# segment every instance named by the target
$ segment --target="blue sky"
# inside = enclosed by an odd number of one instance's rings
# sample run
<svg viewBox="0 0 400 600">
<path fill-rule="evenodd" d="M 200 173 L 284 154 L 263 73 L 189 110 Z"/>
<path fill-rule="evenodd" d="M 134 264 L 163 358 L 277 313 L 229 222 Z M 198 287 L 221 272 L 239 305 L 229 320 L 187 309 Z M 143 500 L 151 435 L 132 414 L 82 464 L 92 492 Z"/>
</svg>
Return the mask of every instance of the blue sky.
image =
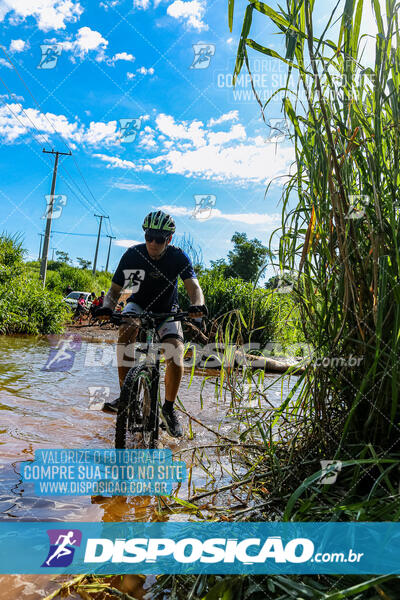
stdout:
<svg viewBox="0 0 400 600">
<path fill-rule="evenodd" d="M 102 234 L 114 234 L 110 265 L 114 269 L 126 247 L 142 239 L 141 223 L 148 211 L 163 207 L 176 217 L 178 235 L 188 234 L 202 249 L 205 262 L 225 256 L 231 247 L 230 238 L 236 230 L 266 242 L 280 221 L 279 199 L 283 182 L 295 155 L 289 142 L 272 134 L 270 126 L 263 123 L 248 80 L 243 79 L 235 92 L 230 84 L 245 4 L 237 1 L 233 33 L 228 32 L 227 3 L 220 0 L 106 0 L 97 3 L 86 0 L 0 0 L 1 43 L 0 58 L 0 137 L 2 157 L 0 165 L 0 231 L 22 234 L 30 258 L 37 258 L 40 233 L 44 231 L 45 196 L 50 193 L 53 158 L 41 149 L 72 150 L 73 157 L 61 157 L 56 192 L 65 196 L 60 216 L 51 223 L 54 233 L 49 247 L 67 251 L 74 260 L 78 255 L 93 261 L 98 222 L 93 213 L 109 215 Z M 284 69 L 276 62 L 252 53 L 253 72 L 259 76 L 260 90 L 267 95 L 279 87 L 284 78 Z M 256 16 L 251 37 L 279 51 L 281 42 L 266 17 Z M 53 69 L 39 68 L 43 44 L 57 45 L 59 56 Z M 137 131 L 134 141 L 122 138 L 120 119 L 136 119 Z M 210 214 L 194 212 L 196 197 L 210 196 L 215 204 Z M 196 45 L 197 55 L 204 47 L 209 55 L 203 62 L 207 68 L 193 68 Z M 268 108 L 265 119 L 280 119 L 280 101 L 273 102 Z M 98 265 L 104 267 L 109 239 L 102 237 Z M 320 13 L 321 23 L 334 2 L 321 3 Z M 267 198 L 264 189 L 273 180 Z M 7 59 L 14 62 L 21 79 Z"/>
</svg>

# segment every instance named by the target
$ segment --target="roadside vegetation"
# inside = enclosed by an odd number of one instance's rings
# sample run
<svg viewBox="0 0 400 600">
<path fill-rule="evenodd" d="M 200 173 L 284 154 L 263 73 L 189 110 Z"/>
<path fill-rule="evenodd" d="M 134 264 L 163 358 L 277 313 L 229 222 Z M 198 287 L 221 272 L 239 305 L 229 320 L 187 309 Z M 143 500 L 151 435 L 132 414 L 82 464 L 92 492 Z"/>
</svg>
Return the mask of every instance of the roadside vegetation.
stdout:
<svg viewBox="0 0 400 600">
<path fill-rule="evenodd" d="M 236 247 L 229 254 L 227 260 L 215 261 L 209 269 L 196 262 L 195 269 L 204 292 L 206 303 L 209 309 L 209 333 L 215 334 L 216 329 L 223 329 L 239 343 L 249 342 L 258 343 L 262 347 L 272 343 L 270 354 L 296 353 L 297 343 L 303 339 L 299 321 L 299 311 L 292 294 L 279 294 L 274 283 L 269 290 L 257 283 L 268 251 L 259 240 L 247 240 L 246 235 L 237 233 L 232 237 Z M 3 279 L 12 262 L 13 268 L 8 273 L 8 287 L 4 289 L 2 320 L 2 333 L 52 333 L 61 331 L 70 315 L 63 307 L 62 299 L 69 285 L 75 291 L 99 293 L 103 290 L 108 291 L 113 273 L 101 272 L 93 274 L 86 261 L 80 259 L 80 267 L 73 267 L 67 253 L 58 251 L 56 260 L 49 260 L 46 281 L 46 286 L 44 290 L 40 281 L 40 261 L 23 262 L 24 251 L 20 241 L 4 235 L 0 239 L 2 247 L 10 249 L 2 253 Z M 194 262 L 201 256 L 200 251 L 183 239 L 183 246 Z M 179 280 L 179 294 L 182 310 L 188 308 L 189 302 L 182 284 Z M 31 311 L 25 312 L 30 298 L 32 302 Z M 47 308 L 40 314 L 45 303 Z M 244 271 L 246 264 L 251 266 Z"/>
<path fill-rule="evenodd" d="M 97 272 L 95 276 L 92 273 L 91 269 L 75 267 L 69 264 L 68 255 L 64 255 L 68 258 L 61 257 L 57 260 L 48 262 L 48 267 L 46 279 L 46 288 L 59 294 L 65 295 L 65 291 L 69 285 L 75 291 L 90 292 L 94 291 L 98 296 L 102 290 L 107 291 L 111 282 L 112 274 L 104 272 Z M 32 276 L 38 279 L 40 271 L 40 261 L 31 261 L 26 264 Z"/>
<path fill-rule="evenodd" d="M 68 313 L 62 302 L 62 296 L 58 293 L 43 288 L 38 278 L 33 277 L 28 267 L 24 262 L 24 252 L 20 239 L 3 234 L 0 238 L 0 334 L 13 334 L 24 333 L 29 334 L 60 333 Z"/>
</svg>

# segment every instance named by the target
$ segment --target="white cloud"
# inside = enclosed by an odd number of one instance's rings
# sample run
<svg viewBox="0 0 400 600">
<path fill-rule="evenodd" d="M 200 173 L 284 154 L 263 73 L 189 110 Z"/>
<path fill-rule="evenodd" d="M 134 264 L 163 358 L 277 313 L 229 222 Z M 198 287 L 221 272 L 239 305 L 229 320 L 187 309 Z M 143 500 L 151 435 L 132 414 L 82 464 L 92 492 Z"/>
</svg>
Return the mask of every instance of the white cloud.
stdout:
<svg viewBox="0 0 400 600">
<path fill-rule="evenodd" d="M 0 94 L 0 99 L 3 100 L 7 101 L 11 100 L 15 102 L 23 101 L 24 99 L 24 97 L 11 93 L 13 94 Z"/>
<path fill-rule="evenodd" d="M 209 132 L 208 137 L 209 143 L 214 146 L 217 145 L 222 145 L 227 143 L 233 140 L 242 140 L 246 138 L 246 132 L 244 127 L 240 124 L 236 124 L 227 132 L 223 131 L 215 132 Z"/>
<path fill-rule="evenodd" d="M 232 44 L 234 42 L 234 38 L 231 37 L 227 39 L 227 44 Z"/>
<path fill-rule="evenodd" d="M 132 62 L 136 59 L 135 58 L 132 54 L 125 52 L 120 52 L 122 53 L 117 53 L 111 58 L 110 62 L 113 64 L 118 61 L 125 61 Z"/>
<path fill-rule="evenodd" d="M 154 69 L 153 67 L 147 68 L 143 66 L 141 66 L 141 67 L 137 69 L 137 72 L 143 75 L 148 75 L 146 74 L 153 75 L 154 73 Z"/>
<path fill-rule="evenodd" d="M 116 181 L 118 182 L 113 182 L 112 187 L 124 190 L 131 191 L 139 191 L 143 190 L 150 191 L 151 187 L 145 184 L 140 184 L 130 183 L 120 182 Z"/>
<path fill-rule="evenodd" d="M 174 140 L 180 140 L 184 139 L 189 140 L 197 147 L 205 144 L 205 132 L 203 128 L 203 122 L 195 120 L 190 123 L 185 122 L 179 123 L 181 124 L 176 123 L 174 117 L 162 113 L 156 117 L 156 123 L 159 130 L 168 137 Z"/>
<path fill-rule="evenodd" d="M 7 68 L 11 69 L 13 68 L 10 62 L 7 60 L 1 57 L 0 58 L 0 65 Z"/>
<path fill-rule="evenodd" d="M 29 47 L 29 43 L 21 39 L 17 39 L 11 41 L 9 49 L 10 49 L 10 52 L 14 52 L 16 53 L 24 51 L 25 49 Z"/>
<path fill-rule="evenodd" d="M 142 241 L 133 240 L 125 239 L 119 239 L 121 240 L 116 240 L 114 241 L 114 245 L 126 248 L 128 248 L 134 245 L 145 243 Z"/>
<path fill-rule="evenodd" d="M 69 51 L 83 59 L 89 51 L 97 51 L 97 56 L 96 60 L 102 61 L 106 59 L 104 52 L 108 45 L 108 41 L 97 31 L 93 30 L 89 27 L 86 26 L 79 29 L 75 40 L 62 42 L 62 46 L 64 50 Z"/>
<path fill-rule="evenodd" d="M 103 161 L 107 163 L 107 168 L 114 168 L 133 169 L 137 171 L 150 172 L 154 171 L 153 170 L 150 164 L 137 164 L 131 161 L 122 159 L 118 157 L 101 154 L 94 154 L 93 157 L 98 158 Z"/>
<path fill-rule="evenodd" d="M 78 34 L 76 38 L 76 45 L 84 55 L 91 50 L 95 50 L 101 47 L 106 48 L 108 45 L 108 41 L 97 31 L 93 30 L 89 27 L 83 27 L 78 30 Z"/>
<path fill-rule="evenodd" d="M 106 11 L 111 7 L 118 6 L 116 5 L 120 4 L 121 0 L 107 0 L 107 2 L 100 2 L 100 6 L 106 10 Z"/>
<path fill-rule="evenodd" d="M 132 80 L 135 76 L 135 74 L 131 72 L 127 72 L 127 76 L 128 80 Z"/>
<path fill-rule="evenodd" d="M 212 127 L 219 124 L 230 121 L 238 121 L 239 115 L 238 110 L 233 110 L 229 112 L 224 114 L 220 117 L 216 119 L 212 118 L 208 121 L 207 125 L 208 127 Z"/>
<path fill-rule="evenodd" d="M 156 133 L 155 130 L 148 126 L 145 126 L 144 130 L 140 133 L 140 139 L 139 146 L 149 149 L 151 149 L 157 147 L 157 142 L 155 141 L 155 137 Z"/>
<path fill-rule="evenodd" d="M 15 102 L 20 98 L 14 96 L 10 105 L 11 111 L 5 106 L 0 106 L 0 140 L 6 143 L 10 143 L 31 132 L 35 134 L 34 124 L 40 133 L 54 135 L 54 129 L 64 137 L 73 148 L 75 144 L 85 144 L 91 147 L 120 146 L 120 133 L 117 121 L 99 122 L 93 121 L 87 126 L 83 124 L 75 116 L 75 121 L 69 121 L 67 117 L 61 114 L 57 115 L 52 113 L 42 113 L 36 109 L 24 108 Z M 139 116 L 143 121 L 147 120 L 148 115 Z M 139 170 L 145 170 L 139 166 Z"/>
<path fill-rule="evenodd" d="M 100 122 L 91 122 L 89 128 L 84 135 L 84 141 L 89 144 L 95 146 L 108 141 L 108 143 L 117 143 L 119 139 L 119 135 L 117 131 L 117 121 L 110 121 L 106 123 Z"/>
<path fill-rule="evenodd" d="M 249 225 L 274 225 L 281 222 L 281 215 L 277 213 L 268 214 L 266 213 L 223 213 L 221 210 L 213 208 L 210 212 L 209 220 L 214 218 L 243 223 Z M 160 206 L 160 209 L 174 216 L 193 216 L 193 208 L 189 208 L 180 206 L 168 205 Z"/>
<path fill-rule="evenodd" d="M 286 148 L 281 146 L 276 149 L 274 144 L 266 144 L 262 139 L 260 143 L 256 138 L 252 138 L 246 143 L 236 144 L 230 147 L 213 146 L 209 145 L 189 151 L 170 150 L 167 154 L 158 156 L 148 161 L 168 173 L 179 174 L 189 177 L 197 176 L 206 179 L 212 179 L 218 181 L 234 181 L 264 183 L 273 178 L 281 175 L 285 175 L 289 172 L 289 168 L 294 159 L 294 152 L 292 147 Z"/>
<path fill-rule="evenodd" d="M 144 10 L 146 10 L 149 8 L 150 4 L 150 0 L 134 0 L 133 3 L 133 7 L 136 8 Z"/>
<path fill-rule="evenodd" d="M 175 0 L 167 7 L 167 14 L 172 17 L 179 20 L 184 21 L 189 29 L 194 29 L 198 31 L 208 30 L 208 26 L 202 21 L 205 11 L 205 5 L 199 0 L 191 0 L 187 1 L 179 0 Z"/>
<path fill-rule="evenodd" d="M 40 30 L 45 31 L 62 29 L 66 29 L 66 23 L 78 21 L 83 11 L 80 3 L 73 0 L 1 0 L 0 5 L 0 22 L 8 15 L 17 22 L 23 21 L 28 17 L 34 17 Z"/>
<path fill-rule="evenodd" d="M 250 183 L 265 184 L 278 177 L 286 177 L 294 160 L 294 150 L 290 144 L 270 144 L 262 136 L 247 137 L 245 129 L 240 123 L 231 124 L 229 131 L 217 131 L 207 130 L 202 122 L 197 120 L 190 122 L 177 122 L 171 115 L 161 114 L 155 117 L 156 126 L 160 134 L 157 139 L 153 128 L 146 126 L 140 134 L 139 146 L 147 150 L 159 150 L 154 157 L 140 158 L 135 162 L 108 155 L 96 155 L 102 160 L 108 163 L 109 168 L 152 170 L 160 174 L 173 174 L 223 182 L 234 182 L 245 185 Z M 236 120 L 236 115 L 234 111 L 223 116 L 223 121 Z"/>
</svg>

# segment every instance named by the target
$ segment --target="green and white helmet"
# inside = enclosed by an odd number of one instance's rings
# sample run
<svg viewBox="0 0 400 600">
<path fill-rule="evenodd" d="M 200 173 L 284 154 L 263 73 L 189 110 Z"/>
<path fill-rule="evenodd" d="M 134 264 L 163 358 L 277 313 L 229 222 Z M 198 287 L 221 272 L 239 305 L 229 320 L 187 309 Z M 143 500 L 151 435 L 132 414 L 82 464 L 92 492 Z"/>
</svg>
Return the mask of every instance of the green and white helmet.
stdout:
<svg viewBox="0 0 400 600">
<path fill-rule="evenodd" d="M 145 218 L 142 227 L 144 231 L 149 230 L 156 230 L 162 232 L 173 234 L 175 231 L 175 223 L 172 217 L 160 210 L 149 213 Z"/>
</svg>

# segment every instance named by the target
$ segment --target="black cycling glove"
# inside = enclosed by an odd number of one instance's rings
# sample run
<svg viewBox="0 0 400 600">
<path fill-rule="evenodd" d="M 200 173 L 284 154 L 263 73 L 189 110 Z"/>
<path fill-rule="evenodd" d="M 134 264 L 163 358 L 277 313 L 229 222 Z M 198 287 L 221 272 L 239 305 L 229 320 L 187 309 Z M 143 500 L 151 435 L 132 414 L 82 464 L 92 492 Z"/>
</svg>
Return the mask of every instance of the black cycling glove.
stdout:
<svg viewBox="0 0 400 600">
<path fill-rule="evenodd" d="M 190 305 L 188 309 L 189 314 L 202 313 L 202 316 L 207 317 L 208 315 L 208 310 L 206 306 L 204 305 Z"/>
<path fill-rule="evenodd" d="M 94 312 L 94 316 L 97 317 L 105 316 L 107 317 L 111 317 L 113 313 L 112 309 L 111 309 L 107 307 L 99 307 L 101 308 L 97 308 Z"/>
</svg>

